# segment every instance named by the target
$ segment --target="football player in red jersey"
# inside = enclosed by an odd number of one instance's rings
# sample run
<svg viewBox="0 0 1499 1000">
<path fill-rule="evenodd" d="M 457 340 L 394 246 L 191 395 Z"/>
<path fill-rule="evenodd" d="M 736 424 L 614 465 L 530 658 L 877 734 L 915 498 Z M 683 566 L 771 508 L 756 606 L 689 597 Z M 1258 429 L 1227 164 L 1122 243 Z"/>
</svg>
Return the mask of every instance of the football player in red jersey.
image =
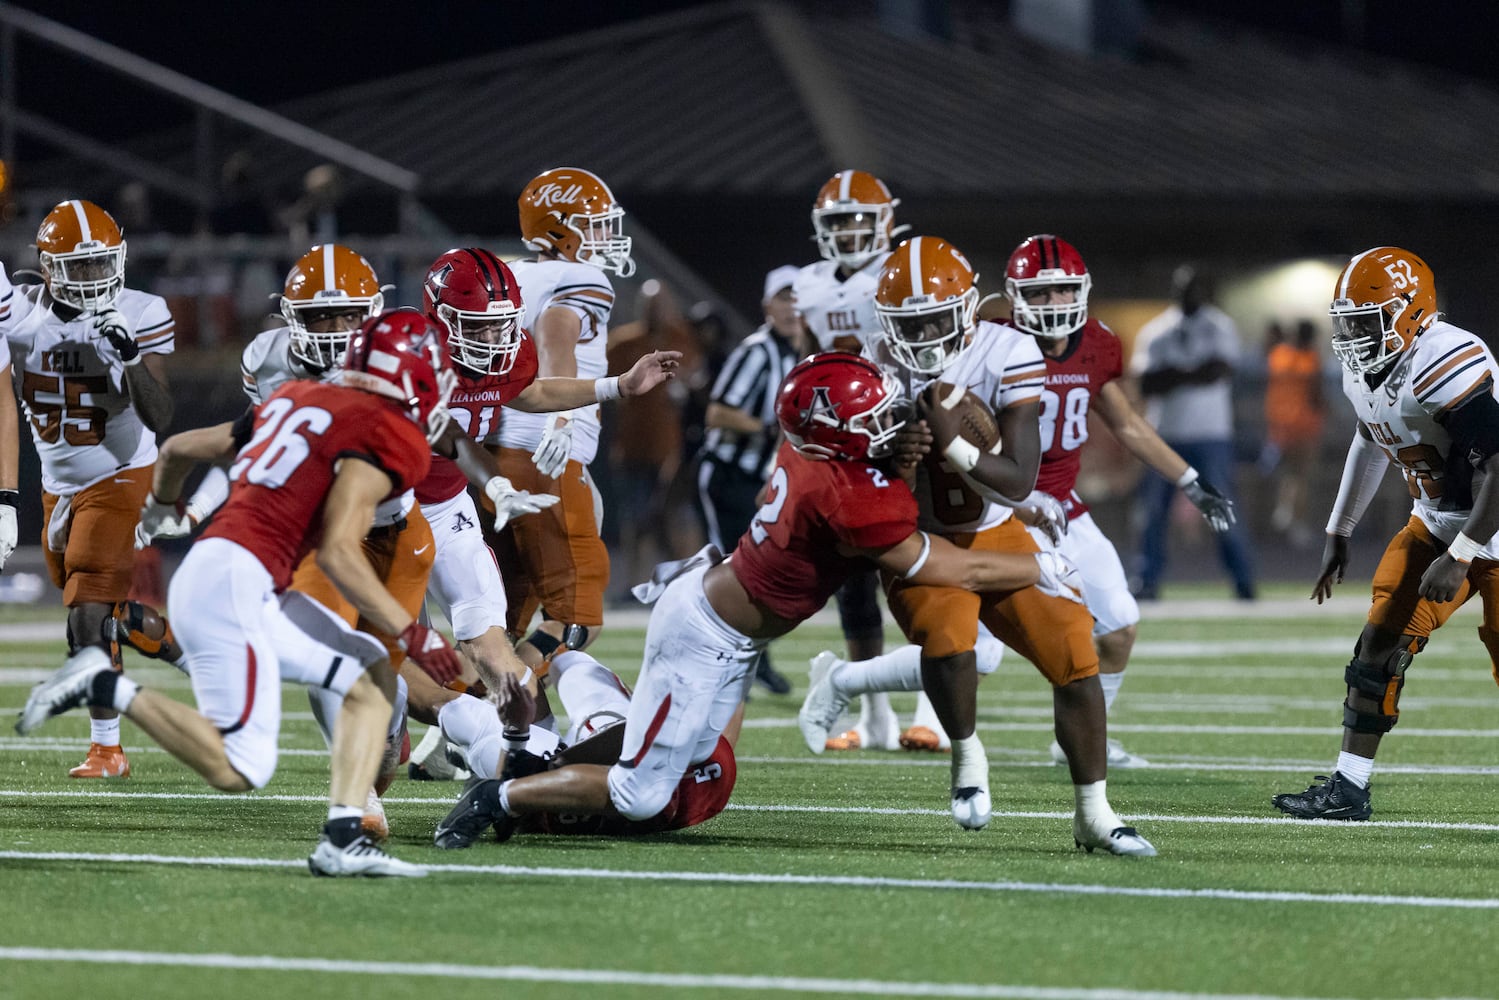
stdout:
<svg viewBox="0 0 1499 1000">
<path fill-rule="evenodd" d="M 329 819 L 308 866 L 319 875 L 421 875 L 425 870 L 387 856 L 361 830 L 364 801 L 379 762 L 397 682 L 384 647 L 302 594 L 285 590 L 300 559 L 316 547 L 320 566 L 372 624 L 399 639 L 408 656 L 441 683 L 457 676 L 460 662 L 445 640 L 408 614 L 381 584 L 360 548 L 377 504 L 420 481 L 428 472 L 430 447 L 448 418 L 442 406 L 454 378 L 438 330 L 416 311 L 397 310 L 368 319 L 354 335 L 333 384 L 292 380 L 241 420 L 172 436 L 163 446 L 141 522 L 149 538 L 161 522 L 186 519 L 178 503 L 186 477 L 197 463 L 234 457 L 230 498 L 192 548 L 171 581 L 169 604 L 190 668 L 198 711 L 112 672 L 108 654 L 93 646 L 74 655 L 30 696 L 16 728 L 27 733 L 52 715 L 83 705 L 114 707 L 222 791 L 245 791 L 266 785 L 275 769 L 282 679 L 333 690 L 344 696 L 333 745 Z"/>
<path fill-rule="evenodd" d="M 1058 548 L 1078 569 L 1086 605 L 1095 618 L 1094 636 L 1100 655 L 1100 680 L 1109 709 L 1117 696 L 1136 636 L 1139 609 L 1114 546 L 1098 528 L 1075 489 L 1082 447 L 1088 439 L 1090 411 L 1095 412 L 1129 453 L 1169 481 L 1177 483 L 1215 531 L 1224 533 L 1235 520 L 1234 504 L 1208 483 L 1139 415 L 1117 380 L 1123 375 L 1122 348 L 1115 333 L 1087 313 L 1091 276 L 1077 249 L 1055 235 L 1041 234 L 1023 240 L 1008 259 L 1005 288 L 1011 307 L 1010 324 L 1034 336 L 1046 360 L 1047 372 L 1040 413 L 1041 457 L 1036 486 L 1020 516 L 1034 524 L 1043 517 L 1052 521 L 1053 533 L 1060 533 Z M 1109 767 L 1141 767 L 1147 762 L 1108 740 Z M 1052 742 L 1051 755 L 1059 763 L 1067 762 L 1059 744 Z"/>
<path fill-rule="evenodd" d="M 1062 590 L 1051 556 L 966 551 L 916 528 L 917 504 L 907 484 L 884 465 L 902 423 L 894 411 L 900 386 L 866 359 L 834 351 L 804 360 L 784 379 L 776 412 L 786 437 L 770 479 L 765 501 L 729 561 L 711 547 L 686 560 L 658 567 L 652 581 L 635 589 L 637 598 L 656 605 L 647 632 L 642 672 L 631 700 L 618 759 L 613 765 L 579 764 L 521 778 L 483 781 L 469 789 L 438 827 L 435 840 L 439 847 L 466 848 L 492 823 L 505 835 L 521 814 L 555 812 L 588 815 L 616 813 L 627 820 L 648 821 L 668 808 L 690 766 L 709 759 L 737 711 L 760 649 L 818 611 L 851 574 L 872 564 L 907 580 L 977 590 L 1043 585 Z"/>
</svg>

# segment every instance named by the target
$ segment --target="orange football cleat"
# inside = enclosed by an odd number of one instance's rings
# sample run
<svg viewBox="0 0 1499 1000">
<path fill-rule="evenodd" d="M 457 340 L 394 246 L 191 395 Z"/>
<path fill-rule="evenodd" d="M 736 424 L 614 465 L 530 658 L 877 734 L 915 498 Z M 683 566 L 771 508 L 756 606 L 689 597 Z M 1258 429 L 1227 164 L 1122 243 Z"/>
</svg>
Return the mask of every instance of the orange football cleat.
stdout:
<svg viewBox="0 0 1499 1000">
<path fill-rule="evenodd" d="M 373 841 L 382 842 L 388 839 L 390 832 L 388 822 L 381 799 L 373 788 L 368 794 L 364 813 L 361 822 L 361 826 L 365 834 Z"/>
<path fill-rule="evenodd" d="M 856 730 L 851 729 L 833 737 L 829 737 L 825 742 L 825 751 L 845 751 L 860 750 L 862 743 L 861 738 Z"/>
<path fill-rule="evenodd" d="M 107 746 L 91 742 L 84 762 L 69 771 L 69 777 L 76 778 L 96 779 L 103 778 L 125 778 L 130 776 L 129 761 L 120 745 Z"/>
<path fill-rule="evenodd" d="M 950 746 L 944 748 L 940 735 L 927 726 L 915 725 L 908 728 L 901 733 L 899 741 L 902 748 L 912 751 L 941 752 L 951 752 Z"/>
</svg>

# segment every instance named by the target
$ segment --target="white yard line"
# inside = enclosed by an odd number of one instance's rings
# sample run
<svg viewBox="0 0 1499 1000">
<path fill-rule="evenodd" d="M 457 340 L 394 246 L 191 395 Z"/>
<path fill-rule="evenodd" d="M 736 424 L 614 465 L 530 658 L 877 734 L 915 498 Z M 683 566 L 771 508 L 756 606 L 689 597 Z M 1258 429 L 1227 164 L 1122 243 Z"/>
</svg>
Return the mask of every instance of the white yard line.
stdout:
<svg viewBox="0 0 1499 1000">
<path fill-rule="evenodd" d="M 77 963 L 228 970 L 299 972 L 341 975 L 453 979 L 614 986 L 644 986 L 658 989 L 729 990 L 772 992 L 830 993 L 843 995 L 981 998 L 991 1000 L 1189 1000 L 1194 997 L 1210 1000 L 1298 1000 L 1287 995 L 1187 993 L 1106 988 L 1042 987 L 1017 985 L 689 973 L 642 972 L 622 969 L 543 968 L 528 966 L 489 966 L 448 963 L 414 963 L 261 955 L 207 954 L 112 950 L 0 947 L 0 961 L 36 961 L 61 966 Z"/>
<path fill-rule="evenodd" d="M 627 870 L 502 865 L 425 864 L 430 872 L 534 878 L 570 878 L 591 880 L 753 885 L 793 885 L 825 889 L 829 887 L 1034 894 L 1058 896 L 1117 897 L 1224 901 L 1247 903 L 1305 903 L 1428 909 L 1499 910 L 1499 898 L 1422 896 L 1122 886 L 1098 883 L 1056 883 L 907 878 L 837 875 L 695 871 Z M 145 854 L 78 852 L 35 852 L 0 850 L 0 860 L 36 862 L 46 861 L 168 865 L 194 867 L 303 868 L 304 860 L 234 856 L 204 857 Z"/>
</svg>

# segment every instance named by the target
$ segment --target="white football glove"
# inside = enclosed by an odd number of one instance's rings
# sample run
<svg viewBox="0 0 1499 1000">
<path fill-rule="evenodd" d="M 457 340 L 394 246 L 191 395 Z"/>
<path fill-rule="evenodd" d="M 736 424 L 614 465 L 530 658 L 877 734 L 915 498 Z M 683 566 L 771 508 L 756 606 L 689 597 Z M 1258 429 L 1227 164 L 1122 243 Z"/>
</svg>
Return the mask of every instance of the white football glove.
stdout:
<svg viewBox="0 0 1499 1000">
<path fill-rule="evenodd" d="M 1068 516 L 1062 503 L 1052 496 L 1042 491 L 1034 490 L 1017 507 L 1031 515 L 1024 520 L 1039 528 L 1054 545 L 1059 544 L 1068 527 Z"/>
<path fill-rule="evenodd" d="M 176 504 L 165 504 L 158 501 L 153 494 L 148 494 L 135 530 L 135 547 L 140 550 L 159 538 L 179 538 L 186 537 L 192 532 L 193 522 L 188 514 Z"/>
<path fill-rule="evenodd" d="M 548 418 L 543 436 L 532 456 L 533 463 L 542 475 L 551 478 L 556 478 L 564 471 L 571 452 L 572 434 L 571 420 L 563 414 L 553 413 Z"/>
<path fill-rule="evenodd" d="M 548 494 L 532 494 L 526 491 L 517 491 L 509 480 L 503 476 L 494 476 L 485 484 L 484 493 L 495 506 L 495 530 L 497 531 L 514 517 L 538 512 L 559 502 L 560 496 Z"/>
<path fill-rule="evenodd" d="M 5 563 L 16 547 L 18 539 L 18 530 L 16 514 L 16 507 L 8 503 L 0 503 L 0 569 L 3 569 Z"/>
<path fill-rule="evenodd" d="M 102 349 L 105 343 L 124 366 L 130 366 L 139 362 L 141 357 L 140 348 L 122 314 L 111 305 L 93 314 L 92 323 L 95 332 L 100 339 L 95 346 L 107 361 L 111 359 Z"/>
<path fill-rule="evenodd" d="M 1059 552 L 1052 550 L 1037 551 L 1035 556 L 1040 570 L 1040 578 L 1036 585 L 1038 590 L 1049 596 L 1065 598 L 1081 604 L 1085 603 L 1082 591 L 1082 582 L 1075 565 Z"/>
</svg>

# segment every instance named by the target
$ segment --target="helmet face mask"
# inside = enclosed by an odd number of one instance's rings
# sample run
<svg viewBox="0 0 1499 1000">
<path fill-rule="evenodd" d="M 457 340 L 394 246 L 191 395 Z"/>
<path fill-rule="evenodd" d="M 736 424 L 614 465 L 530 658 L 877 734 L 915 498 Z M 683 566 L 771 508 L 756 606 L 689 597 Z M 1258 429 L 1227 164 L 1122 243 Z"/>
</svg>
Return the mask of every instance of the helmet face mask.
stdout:
<svg viewBox="0 0 1499 1000">
<path fill-rule="evenodd" d="M 347 348 L 351 334 L 362 322 L 379 314 L 384 306 L 383 293 L 373 270 L 363 257 L 346 247 L 335 244 L 324 244 L 312 248 L 295 263 L 288 274 L 280 302 L 280 310 L 289 330 L 289 353 L 313 373 L 324 373 L 337 364 Z"/>
<path fill-rule="evenodd" d="M 788 442 L 800 454 L 812 460 L 874 461 L 890 456 L 896 434 L 905 425 L 905 411 L 895 405 L 901 398 L 901 383 L 868 360 L 845 352 L 825 352 L 803 360 L 788 374 L 779 391 L 776 408 L 778 420 Z"/>
<path fill-rule="evenodd" d="M 427 316 L 446 330 L 448 350 L 454 362 L 475 375 L 504 375 L 511 371 L 518 358 L 525 334 L 522 329 L 524 311 L 517 279 L 505 264 L 490 252 L 477 247 L 447 251 L 434 262 L 423 285 Z"/>
<path fill-rule="evenodd" d="M 875 306 L 889 354 L 904 368 L 917 374 L 936 375 L 950 367 L 970 342 L 976 328 L 979 299 L 975 274 L 964 256 L 944 240 L 932 237 L 918 237 L 902 242 L 887 261 L 875 296 Z"/>
<path fill-rule="evenodd" d="M 1027 237 L 1012 254 L 1006 269 L 1005 293 L 1012 306 L 1011 325 L 1033 335 L 1048 339 L 1063 339 L 1084 326 L 1088 318 L 1088 299 L 1091 288 L 1091 277 L 1079 253 L 1067 242 L 1049 234 Z M 1071 289 L 1070 300 L 1064 293 Z"/>
<path fill-rule="evenodd" d="M 1348 299 L 1335 300 L 1329 312 L 1333 319 L 1332 352 L 1341 364 L 1353 374 L 1368 374 L 1380 371 L 1394 360 L 1406 346 L 1394 323 L 1395 316 L 1405 304 L 1393 301 L 1379 304 L 1358 306 Z"/>
<path fill-rule="evenodd" d="M 92 202 L 76 200 L 59 203 L 44 217 L 36 237 L 39 267 L 49 294 L 57 302 L 83 312 L 97 312 L 112 306 L 124 287 L 126 244 L 118 226 L 110 215 Z"/>
</svg>

